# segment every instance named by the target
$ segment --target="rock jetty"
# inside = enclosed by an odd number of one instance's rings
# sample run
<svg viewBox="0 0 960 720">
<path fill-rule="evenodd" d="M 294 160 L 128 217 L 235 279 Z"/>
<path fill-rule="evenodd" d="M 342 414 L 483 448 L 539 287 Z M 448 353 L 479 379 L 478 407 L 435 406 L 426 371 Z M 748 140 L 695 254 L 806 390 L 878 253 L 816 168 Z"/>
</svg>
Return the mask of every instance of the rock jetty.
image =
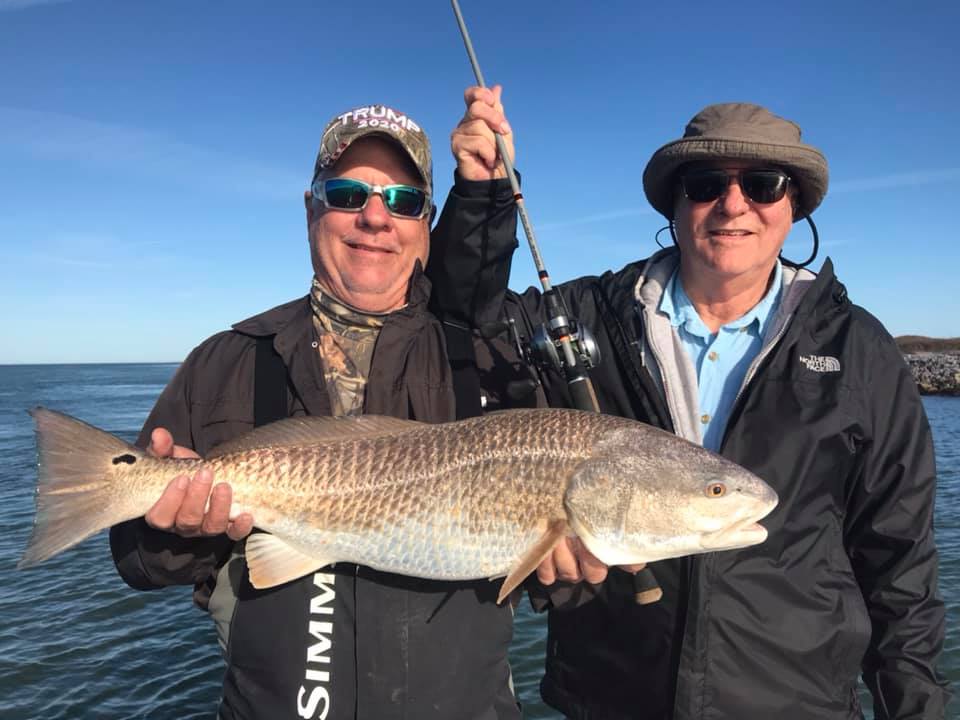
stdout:
<svg viewBox="0 0 960 720">
<path fill-rule="evenodd" d="M 904 354 L 905 359 L 910 367 L 921 394 L 926 395 L 949 395 L 960 396 L 960 354 L 927 352 Z"/>
<path fill-rule="evenodd" d="M 960 396 L 960 338 L 943 339 L 914 336 L 904 336 L 895 338 L 910 368 L 922 395 L 947 395 Z"/>
</svg>

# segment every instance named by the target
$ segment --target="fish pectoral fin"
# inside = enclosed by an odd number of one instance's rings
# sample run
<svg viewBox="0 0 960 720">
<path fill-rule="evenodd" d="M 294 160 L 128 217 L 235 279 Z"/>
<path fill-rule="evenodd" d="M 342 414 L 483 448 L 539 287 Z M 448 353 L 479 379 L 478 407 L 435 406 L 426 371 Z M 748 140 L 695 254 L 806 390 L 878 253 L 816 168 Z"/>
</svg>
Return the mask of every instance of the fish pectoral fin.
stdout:
<svg viewBox="0 0 960 720">
<path fill-rule="evenodd" d="M 565 519 L 550 520 L 546 531 L 532 547 L 519 559 L 503 582 L 496 603 L 501 604 L 539 565 L 553 550 L 556 545 L 564 538 L 567 533 L 568 526 Z"/>
<path fill-rule="evenodd" d="M 272 534 L 259 532 L 248 536 L 246 543 L 246 560 L 249 570 L 250 581 L 254 588 L 261 589 L 273 587 L 302 577 L 330 564 L 334 560 L 307 555 Z"/>
</svg>

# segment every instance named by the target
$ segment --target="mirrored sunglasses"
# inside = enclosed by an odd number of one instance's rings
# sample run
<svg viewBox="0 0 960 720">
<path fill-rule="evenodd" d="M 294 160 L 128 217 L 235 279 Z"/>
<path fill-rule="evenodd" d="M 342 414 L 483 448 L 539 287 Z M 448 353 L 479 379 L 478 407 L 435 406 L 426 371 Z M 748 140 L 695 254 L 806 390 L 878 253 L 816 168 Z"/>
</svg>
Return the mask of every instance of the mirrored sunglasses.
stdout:
<svg viewBox="0 0 960 720">
<path fill-rule="evenodd" d="M 350 212 L 359 212 L 363 210 L 372 195 L 379 194 L 387 210 L 391 215 L 407 218 L 421 218 L 431 210 L 430 195 L 421 188 L 402 184 L 384 185 L 371 185 L 361 181 L 349 178 L 316 179 L 311 187 L 312 196 L 330 208 Z"/>
<path fill-rule="evenodd" d="M 716 200 L 726 193 L 731 180 L 735 179 L 746 197 L 755 203 L 766 204 L 775 203 L 784 197 L 791 178 L 785 173 L 779 170 L 754 169 L 731 172 L 721 169 L 705 169 L 685 173 L 679 178 L 685 196 L 693 202 L 704 203 Z"/>
</svg>

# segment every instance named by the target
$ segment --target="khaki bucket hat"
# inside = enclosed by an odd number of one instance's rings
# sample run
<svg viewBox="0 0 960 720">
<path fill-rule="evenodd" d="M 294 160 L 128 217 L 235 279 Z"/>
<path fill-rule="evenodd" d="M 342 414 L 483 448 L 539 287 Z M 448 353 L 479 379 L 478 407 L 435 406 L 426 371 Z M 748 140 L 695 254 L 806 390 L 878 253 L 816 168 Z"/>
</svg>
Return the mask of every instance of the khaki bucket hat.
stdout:
<svg viewBox="0 0 960 720">
<path fill-rule="evenodd" d="M 783 168 L 799 188 L 798 209 L 794 216 L 795 221 L 814 212 L 828 191 L 828 167 L 826 159 L 820 150 L 801 141 L 801 129 L 797 124 L 773 114 L 762 106 L 746 103 L 726 103 L 707 106 L 693 117 L 687 125 L 682 138 L 666 144 L 656 151 L 648 162 L 643 175 L 644 190 L 650 204 L 669 220 L 673 220 L 675 191 L 678 170 L 689 163 L 723 159 L 756 161 Z"/>
<path fill-rule="evenodd" d="M 398 144 L 410 158 L 418 170 L 427 188 L 432 190 L 432 161 L 429 141 L 423 129 L 407 115 L 384 105 L 370 105 L 352 109 L 332 118 L 323 131 L 312 180 L 316 180 L 321 172 L 332 167 L 351 144 L 362 137 L 370 135 L 381 135 Z"/>
</svg>

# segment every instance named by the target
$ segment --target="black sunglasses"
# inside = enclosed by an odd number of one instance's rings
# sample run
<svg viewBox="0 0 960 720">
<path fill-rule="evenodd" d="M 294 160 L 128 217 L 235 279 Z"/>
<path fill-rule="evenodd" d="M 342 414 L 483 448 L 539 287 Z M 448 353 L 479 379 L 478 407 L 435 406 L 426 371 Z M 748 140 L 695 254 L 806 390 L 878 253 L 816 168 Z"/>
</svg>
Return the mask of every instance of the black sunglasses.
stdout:
<svg viewBox="0 0 960 720">
<path fill-rule="evenodd" d="M 421 218 L 431 210 L 430 196 L 426 191 L 420 188 L 403 184 L 382 185 L 373 185 L 351 178 L 318 179 L 312 184 L 311 191 L 314 198 L 324 203 L 327 207 L 348 212 L 359 212 L 363 210 L 372 195 L 379 193 L 388 212 L 392 215 L 405 218 Z"/>
<path fill-rule="evenodd" d="M 704 203 L 716 200 L 726 193 L 731 179 L 736 179 L 744 195 L 753 202 L 769 205 L 783 199 L 791 179 L 787 174 L 779 170 L 751 169 L 731 172 L 721 169 L 704 169 L 684 173 L 680 178 L 681 186 L 686 197 L 693 202 Z"/>
</svg>

